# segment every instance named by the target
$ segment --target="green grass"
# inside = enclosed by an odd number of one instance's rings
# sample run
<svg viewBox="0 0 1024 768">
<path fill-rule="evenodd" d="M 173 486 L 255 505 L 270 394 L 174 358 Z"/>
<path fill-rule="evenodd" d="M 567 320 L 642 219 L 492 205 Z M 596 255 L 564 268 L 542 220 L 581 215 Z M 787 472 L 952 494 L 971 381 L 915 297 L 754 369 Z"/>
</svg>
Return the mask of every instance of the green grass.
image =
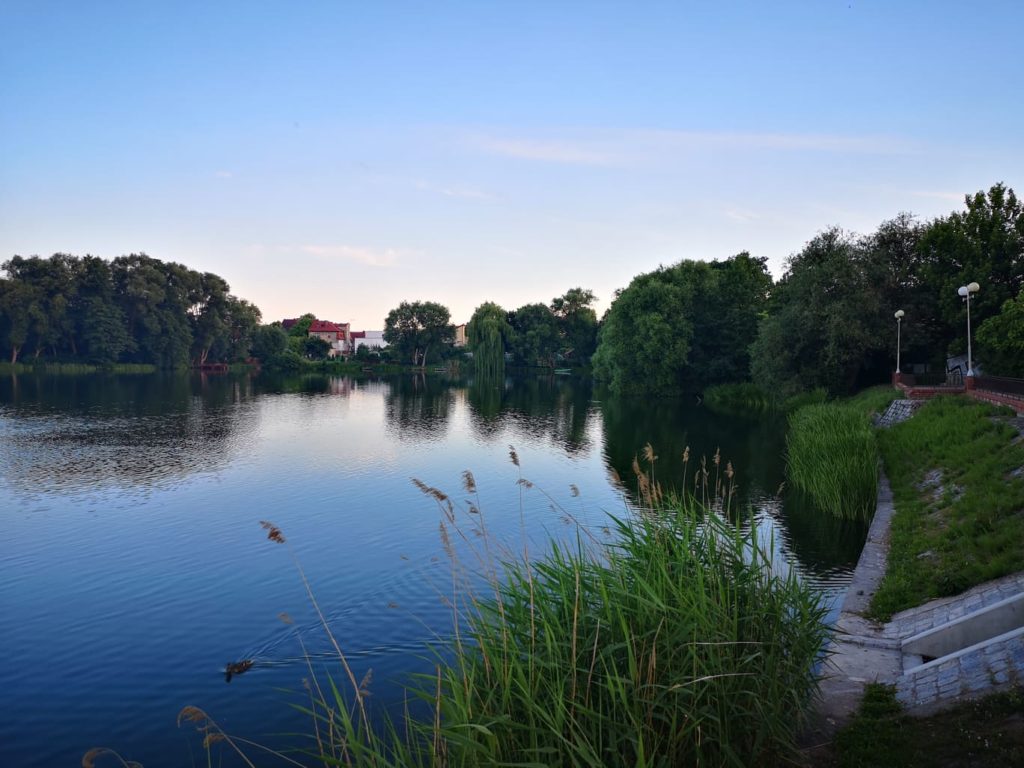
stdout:
<svg viewBox="0 0 1024 768">
<path fill-rule="evenodd" d="M 1018 689 L 988 697 L 927 718 L 916 718 L 905 716 L 890 687 L 875 684 L 867 686 L 864 700 L 855 718 L 837 737 L 832 765 L 836 768 L 949 768 L 956 766 L 979 768 L 1002 768 L 1024 765 L 1024 690 Z"/>
<path fill-rule="evenodd" d="M 903 398 L 903 393 L 889 385 L 880 385 L 865 389 L 850 397 L 839 401 L 844 406 L 852 408 L 869 417 L 875 413 L 880 414 L 884 413 L 892 401 Z"/>
<path fill-rule="evenodd" d="M 713 386 L 706 389 L 704 393 L 704 404 L 709 408 L 717 412 L 736 415 L 761 414 L 773 412 L 777 409 L 777 404 L 774 398 L 752 382 L 724 384 Z"/>
<path fill-rule="evenodd" d="M 1009 412 L 963 397 L 941 397 L 926 404 L 910 420 L 879 433 L 879 443 L 894 496 L 896 511 L 892 522 L 891 545 L 886 574 L 871 604 L 872 616 L 881 619 L 934 598 L 957 594 L 977 584 L 1024 569 L 1024 445 L 1017 430 L 1004 419 Z"/>
<path fill-rule="evenodd" d="M 790 416 L 787 437 L 787 475 L 792 485 L 808 494 L 820 509 L 840 517 L 869 519 L 874 513 L 878 478 L 878 451 L 869 419 L 858 406 L 830 403 L 800 407 Z"/>
<path fill-rule="evenodd" d="M 611 539 L 578 526 L 576 542 L 551 541 L 539 558 L 502 549 L 487 533 L 472 474 L 464 473 L 464 491 L 475 501 L 458 504 L 441 491 L 414 480 L 418 488 L 436 501 L 441 518 L 441 541 L 451 562 L 453 633 L 436 655 L 436 672 L 412 682 L 409 695 L 420 704 L 408 722 L 377 724 L 368 713 L 367 688 L 335 642 L 340 669 L 334 680 L 312 681 L 307 712 L 312 721 L 307 764 L 371 766 L 787 766 L 799 757 L 795 739 L 817 688 L 816 663 L 827 634 L 821 596 L 792 572 L 781 572 L 773 560 L 771 543 L 759 539 L 756 526 L 742 529 L 689 501 L 658 502 L 664 495 L 646 475 L 638 471 L 638 479 L 656 506 L 630 520 L 609 519 Z M 181 717 L 196 724 L 207 739 L 227 735 L 201 710 L 186 707 Z M 484 577 L 474 589 L 465 587 L 468 572 Z M 285 544 L 281 531 L 264 523 L 271 539 Z M 520 480 L 521 493 L 538 493 L 528 481 Z M 317 602 L 303 575 L 310 599 Z"/>
</svg>

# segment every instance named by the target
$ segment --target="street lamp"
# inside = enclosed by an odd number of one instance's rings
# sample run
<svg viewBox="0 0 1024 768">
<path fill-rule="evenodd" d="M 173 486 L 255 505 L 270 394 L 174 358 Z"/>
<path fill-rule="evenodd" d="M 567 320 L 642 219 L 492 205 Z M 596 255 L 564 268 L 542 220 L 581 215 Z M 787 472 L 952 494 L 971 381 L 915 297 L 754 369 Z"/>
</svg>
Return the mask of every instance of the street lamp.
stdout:
<svg viewBox="0 0 1024 768">
<path fill-rule="evenodd" d="M 965 299 L 967 306 L 967 330 L 968 352 L 968 366 L 967 377 L 974 377 L 972 355 L 970 321 L 970 297 L 972 293 L 977 293 L 980 289 L 980 285 L 976 282 L 972 282 L 965 286 L 961 286 L 958 290 L 958 295 Z"/>
<path fill-rule="evenodd" d="M 897 337 L 897 347 L 896 374 L 900 374 L 900 332 L 902 319 L 905 315 L 905 313 L 901 308 L 894 313 L 894 316 L 897 321 L 897 326 L 898 330 Z"/>
</svg>

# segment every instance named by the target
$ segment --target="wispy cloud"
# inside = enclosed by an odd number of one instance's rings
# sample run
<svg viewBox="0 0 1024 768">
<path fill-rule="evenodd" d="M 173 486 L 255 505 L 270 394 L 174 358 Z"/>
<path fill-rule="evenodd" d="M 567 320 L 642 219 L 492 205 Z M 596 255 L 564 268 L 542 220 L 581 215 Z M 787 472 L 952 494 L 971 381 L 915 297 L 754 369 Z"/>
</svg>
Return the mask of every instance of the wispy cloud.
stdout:
<svg viewBox="0 0 1024 768">
<path fill-rule="evenodd" d="M 470 200 L 486 200 L 493 199 L 491 195 L 477 188 L 466 185 L 440 185 L 418 179 L 414 184 L 417 189 L 438 194 L 447 197 Z"/>
<path fill-rule="evenodd" d="M 487 153 L 515 158 L 561 164 L 597 166 L 615 165 L 620 163 L 622 158 L 615 157 L 595 142 L 583 140 L 570 141 L 558 140 L 541 140 L 518 138 L 505 138 L 478 136 L 471 141 L 477 148 Z"/>
<path fill-rule="evenodd" d="M 226 170 L 218 170 L 213 174 L 217 178 L 226 179 L 233 178 L 234 174 L 230 171 Z"/>
<path fill-rule="evenodd" d="M 476 134 L 468 137 L 468 145 L 477 150 L 494 155 L 548 163 L 589 166 L 634 166 L 661 163 L 668 159 L 694 152 L 711 152 L 721 150 L 737 152 L 808 152 L 885 155 L 910 153 L 917 150 L 913 142 L 894 136 L 870 134 L 864 135 L 746 132 L 700 132 L 634 129 L 622 131 L 597 131 L 568 138 L 494 136 Z"/>
<path fill-rule="evenodd" d="M 763 218 L 760 214 L 752 211 L 739 208 L 730 208 L 723 211 L 725 216 L 735 221 L 744 222 L 754 221 Z"/>
<path fill-rule="evenodd" d="M 919 197 L 952 201 L 959 203 L 963 202 L 965 196 L 963 192 L 959 193 L 939 191 L 918 190 L 910 192 L 913 195 Z"/>
<path fill-rule="evenodd" d="M 347 261 L 375 267 L 391 267 L 404 255 L 409 255 L 410 252 L 391 248 L 383 249 L 349 245 L 330 245 L 308 244 L 297 247 L 298 251 L 324 260 L 335 261 Z"/>
</svg>

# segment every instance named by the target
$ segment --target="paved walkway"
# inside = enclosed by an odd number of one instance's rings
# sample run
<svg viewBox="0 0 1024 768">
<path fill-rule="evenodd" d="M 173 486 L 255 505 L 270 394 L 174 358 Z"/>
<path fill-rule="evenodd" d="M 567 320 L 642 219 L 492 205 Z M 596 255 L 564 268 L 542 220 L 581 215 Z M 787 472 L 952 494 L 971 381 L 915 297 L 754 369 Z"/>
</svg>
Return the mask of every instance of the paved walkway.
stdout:
<svg viewBox="0 0 1024 768">
<path fill-rule="evenodd" d="M 820 743 L 827 741 L 857 712 L 866 683 L 878 682 L 895 686 L 897 698 L 910 714 L 928 714 L 966 699 L 1002 690 L 1024 683 L 1024 626 L 932 660 L 904 654 L 903 643 L 916 635 L 954 622 L 995 604 L 1024 593 L 1024 573 L 1015 574 L 977 586 L 957 596 L 938 599 L 894 615 L 889 623 L 878 623 L 863 616 L 886 570 L 891 520 L 894 513 L 891 488 L 883 472 L 880 478 L 877 507 L 868 537 L 840 611 L 824 670 L 826 677 L 821 686 L 821 699 L 807 739 Z"/>
</svg>

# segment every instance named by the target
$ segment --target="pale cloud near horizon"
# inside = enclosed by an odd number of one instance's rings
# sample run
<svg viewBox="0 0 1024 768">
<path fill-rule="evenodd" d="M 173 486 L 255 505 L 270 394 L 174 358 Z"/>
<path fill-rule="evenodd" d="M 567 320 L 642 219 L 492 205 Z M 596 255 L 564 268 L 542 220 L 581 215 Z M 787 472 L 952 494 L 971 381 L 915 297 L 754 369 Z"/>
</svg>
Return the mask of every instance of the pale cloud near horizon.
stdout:
<svg viewBox="0 0 1024 768">
<path fill-rule="evenodd" d="M 234 174 L 230 171 L 226 170 L 219 170 L 214 173 L 215 178 L 227 179 L 232 178 Z"/>
<path fill-rule="evenodd" d="M 471 134 L 465 142 L 471 147 L 487 154 L 556 164 L 594 166 L 619 166 L 632 167 L 663 161 L 669 156 L 683 152 L 722 150 L 738 151 L 785 151 L 880 155 L 907 154 L 920 151 L 914 142 L 901 137 L 877 134 L 859 135 L 752 132 L 701 132 L 645 129 L 629 129 L 621 131 L 594 131 L 570 138 L 532 137 Z"/>
<path fill-rule="evenodd" d="M 297 250 L 312 256 L 331 261 L 348 261 L 374 267 L 384 268 L 393 266 L 402 255 L 409 255 L 409 252 L 391 248 L 373 248 L 343 244 L 335 245 L 308 244 L 297 247 Z"/>
<path fill-rule="evenodd" d="M 395 248 L 378 248 L 346 244 L 312 244 L 270 246 L 262 244 L 252 244 L 247 247 L 249 251 L 258 255 L 305 255 L 329 262 L 348 262 L 378 268 L 388 268 L 393 266 L 403 257 L 422 255 L 417 251 Z"/>
</svg>

